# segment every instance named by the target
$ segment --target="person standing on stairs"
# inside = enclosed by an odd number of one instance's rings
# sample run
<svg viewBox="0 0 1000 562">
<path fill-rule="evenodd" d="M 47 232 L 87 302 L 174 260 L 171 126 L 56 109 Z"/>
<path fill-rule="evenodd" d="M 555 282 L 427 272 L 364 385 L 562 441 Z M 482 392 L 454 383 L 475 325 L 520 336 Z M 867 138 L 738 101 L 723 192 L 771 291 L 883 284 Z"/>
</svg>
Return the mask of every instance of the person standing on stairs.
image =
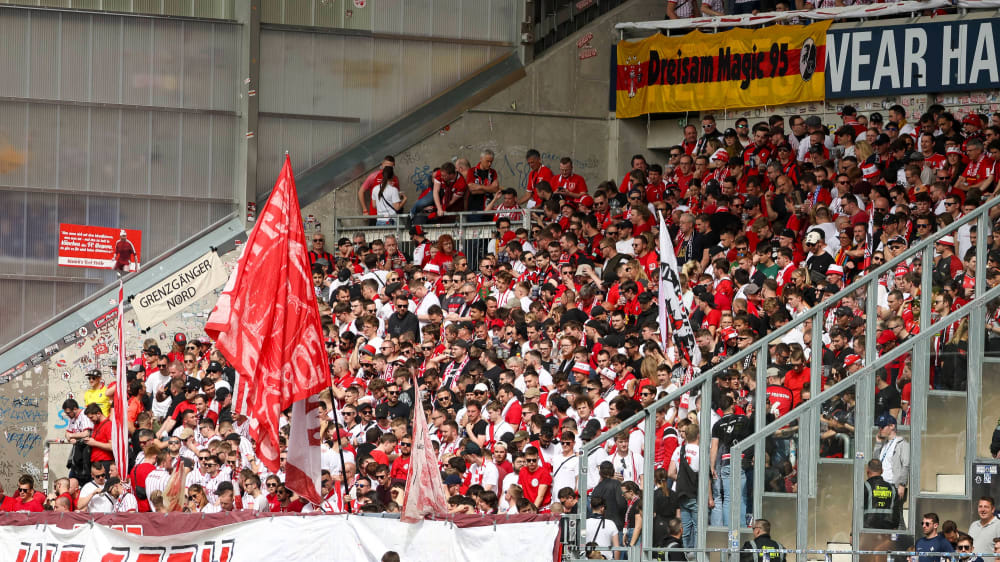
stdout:
<svg viewBox="0 0 1000 562">
<path fill-rule="evenodd" d="M 882 478 L 887 482 L 896 486 L 898 497 L 896 508 L 898 512 L 897 520 L 901 520 L 903 505 L 907 498 L 907 488 L 910 469 L 910 444 L 902 437 L 897 435 L 897 423 L 895 418 L 888 413 L 884 413 L 877 418 L 876 423 L 878 430 L 873 456 L 881 462 L 883 471 Z"/>
</svg>

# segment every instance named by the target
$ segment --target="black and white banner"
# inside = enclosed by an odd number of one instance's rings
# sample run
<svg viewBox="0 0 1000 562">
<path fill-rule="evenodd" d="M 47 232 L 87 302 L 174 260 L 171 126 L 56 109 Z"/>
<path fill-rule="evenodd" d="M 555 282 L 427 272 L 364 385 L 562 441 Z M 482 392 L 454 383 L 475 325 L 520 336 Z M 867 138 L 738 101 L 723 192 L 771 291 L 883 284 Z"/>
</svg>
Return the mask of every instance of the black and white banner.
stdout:
<svg viewBox="0 0 1000 562">
<path fill-rule="evenodd" d="M 211 251 L 145 291 L 136 294 L 131 303 L 140 325 L 144 328 L 148 328 L 173 316 L 197 300 L 207 295 L 224 284 L 229 277 L 224 265 L 215 251 Z"/>
<path fill-rule="evenodd" d="M 677 358 L 686 360 L 696 370 L 702 361 L 700 350 L 696 344 L 689 317 L 681 299 L 681 288 L 676 257 L 663 216 L 659 220 L 660 273 L 658 297 L 659 315 L 659 323 L 661 327 L 661 341 L 665 350 L 667 346 L 667 331 L 668 321 L 671 328 L 673 341 L 677 349 Z"/>
</svg>

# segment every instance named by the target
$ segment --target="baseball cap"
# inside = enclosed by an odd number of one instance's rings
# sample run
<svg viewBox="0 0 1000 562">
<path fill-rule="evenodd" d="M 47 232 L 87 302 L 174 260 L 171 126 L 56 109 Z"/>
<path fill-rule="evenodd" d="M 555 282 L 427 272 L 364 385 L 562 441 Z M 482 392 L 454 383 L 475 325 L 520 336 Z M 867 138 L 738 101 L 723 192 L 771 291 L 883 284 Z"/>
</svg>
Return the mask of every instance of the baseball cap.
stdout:
<svg viewBox="0 0 1000 562">
<path fill-rule="evenodd" d="M 174 338 L 174 342 L 182 345 L 186 343 L 187 341 L 185 334 L 179 332 L 175 334 Z"/>
<path fill-rule="evenodd" d="M 721 333 L 723 340 L 728 341 L 736 337 L 738 332 L 730 326 L 722 329 Z"/>
<path fill-rule="evenodd" d="M 892 331 L 887 329 L 882 331 L 877 338 L 877 345 L 883 345 L 897 340 L 895 335 Z"/>
<path fill-rule="evenodd" d="M 583 197 L 578 201 L 581 206 L 590 207 L 594 205 L 594 198 L 588 195 Z"/>
<path fill-rule="evenodd" d="M 463 454 L 482 455 L 483 451 L 479 445 L 472 441 L 468 441 L 464 447 Z"/>
<path fill-rule="evenodd" d="M 455 485 L 459 485 L 462 483 L 462 479 L 459 475 L 455 474 L 450 474 L 444 478 L 444 484 L 448 486 Z"/>
<path fill-rule="evenodd" d="M 805 244 L 815 244 L 821 241 L 822 238 L 820 233 L 817 229 L 812 231 L 808 232 L 805 238 Z"/>
<path fill-rule="evenodd" d="M 897 425 L 896 419 L 891 415 L 887 413 L 882 413 L 877 419 L 875 423 L 877 427 L 882 428 L 891 425 Z"/>
<path fill-rule="evenodd" d="M 207 372 L 222 372 L 223 369 L 220 363 L 215 361 L 211 361 L 205 371 Z"/>
<path fill-rule="evenodd" d="M 409 233 L 411 236 L 418 235 L 423 236 L 425 233 L 423 226 L 419 225 L 415 226 L 414 226 L 409 229 Z"/>
<path fill-rule="evenodd" d="M 377 406 L 374 411 L 376 419 L 383 419 L 388 418 L 389 412 L 389 407 L 386 403 L 382 403 Z"/>
<path fill-rule="evenodd" d="M 776 367 L 771 367 L 767 369 L 766 373 L 767 377 L 782 377 L 783 375 L 780 369 Z"/>
<path fill-rule="evenodd" d="M 843 275 L 844 273 L 843 267 L 837 264 L 831 264 L 828 268 L 827 275 Z"/>
<path fill-rule="evenodd" d="M 844 362 L 844 367 L 849 367 L 858 362 L 862 359 L 859 355 L 855 354 L 850 354 L 845 357 Z"/>
<path fill-rule="evenodd" d="M 943 237 L 936 242 L 939 244 L 955 247 L 955 242 L 954 237 L 950 235 Z"/>
<path fill-rule="evenodd" d="M 755 196 L 749 196 L 742 205 L 744 209 L 752 209 L 760 205 L 760 199 Z"/>
<path fill-rule="evenodd" d="M 796 236 L 794 231 L 790 229 L 786 228 L 784 228 L 778 232 L 778 236 L 781 237 L 785 237 L 794 239 Z"/>
<path fill-rule="evenodd" d="M 877 136 L 873 144 L 875 145 L 888 144 L 890 141 L 889 135 L 882 133 Z"/>
<path fill-rule="evenodd" d="M 483 383 L 478 383 L 474 385 L 473 390 L 474 391 L 488 392 L 489 390 L 487 386 Z"/>
<path fill-rule="evenodd" d="M 972 125 L 978 128 L 982 128 L 983 124 L 979 116 L 975 114 L 969 114 L 963 118 L 962 123 Z"/>
<path fill-rule="evenodd" d="M 814 115 L 806 118 L 805 123 L 807 127 L 818 127 L 822 125 L 822 121 L 820 117 Z"/>
<path fill-rule="evenodd" d="M 424 266 L 424 272 L 429 273 L 440 274 L 441 270 L 439 265 L 434 263 L 429 263 Z"/>
<path fill-rule="evenodd" d="M 946 153 L 949 154 L 961 154 L 962 152 L 959 146 L 948 146 L 946 149 Z"/>
<path fill-rule="evenodd" d="M 525 399 L 535 398 L 540 396 L 540 391 L 536 388 L 529 388 L 525 390 L 524 395 Z"/>
<path fill-rule="evenodd" d="M 530 438 L 530 434 L 527 431 L 521 430 L 515 433 L 513 437 L 512 441 L 521 441 L 526 440 Z M 533 389 L 528 389 L 531 390 Z"/>
</svg>

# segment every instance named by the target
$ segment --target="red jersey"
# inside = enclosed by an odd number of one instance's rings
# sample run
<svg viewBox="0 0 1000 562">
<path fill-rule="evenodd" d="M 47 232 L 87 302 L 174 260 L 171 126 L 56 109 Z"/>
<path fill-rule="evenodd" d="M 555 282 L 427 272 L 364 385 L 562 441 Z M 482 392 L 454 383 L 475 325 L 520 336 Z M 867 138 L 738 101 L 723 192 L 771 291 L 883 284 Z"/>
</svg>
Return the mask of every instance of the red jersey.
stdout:
<svg viewBox="0 0 1000 562">
<path fill-rule="evenodd" d="M 526 187 L 526 191 L 531 194 L 532 198 L 536 206 L 541 206 L 542 201 L 536 192 L 535 188 L 540 181 L 545 181 L 551 184 L 551 181 L 554 176 L 553 172 L 546 166 L 542 165 L 538 170 L 529 172 L 528 180 Z"/>
<path fill-rule="evenodd" d="M 112 421 L 107 418 L 95 427 L 92 434 L 92 438 L 100 442 L 111 444 Z M 112 461 L 113 457 L 111 451 L 106 451 L 97 447 L 91 447 L 91 462 L 104 461 Z"/>
<path fill-rule="evenodd" d="M 527 466 L 523 467 L 520 471 L 518 480 L 518 484 L 522 487 L 524 497 L 535 504 L 539 493 L 539 488 L 545 484 L 546 488 L 540 507 L 546 507 L 551 504 L 552 490 L 552 484 L 551 467 L 540 465 L 534 472 L 530 471 Z"/>
<path fill-rule="evenodd" d="M 411 457 L 409 456 L 405 456 L 400 455 L 393 461 L 390 473 L 390 478 L 394 480 L 406 480 L 409 474 Z"/>
<path fill-rule="evenodd" d="M 666 184 L 662 179 L 659 182 L 647 184 L 645 191 L 645 195 L 647 202 L 652 203 L 662 201 L 666 190 Z"/>
<path fill-rule="evenodd" d="M 976 184 L 985 180 L 989 177 L 993 176 L 995 164 L 993 160 L 984 153 L 974 162 L 970 161 L 961 175 L 965 178 L 967 184 Z"/>
<path fill-rule="evenodd" d="M 464 177 L 460 174 L 456 173 L 455 178 L 450 182 L 445 182 L 442 178 L 442 172 L 439 170 L 433 173 L 433 180 L 441 184 L 439 195 L 441 204 L 447 210 L 462 210 L 459 209 L 462 198 L 467 190 L 467 183 Z M 459 198 L 452 204 L 452 199 L 457 196 Z"/>
<path fill-rule="evenodd" d="M 568 177 L 562 175 L 554 176 L 550 182 L 554 192 L 560 189 L 564 189 L 570 193 L 579 194 L 585 194 L 589 192 L 585 181 L 583 177 L 577 174 L 573 174 Z"/>
<path fill-rule="evenodd" d="M 45 495 L 41 492 L 35 491 L 31 499 L 27 501 L 22 501 L 20 497 L 14 499 L 11 511 L 44 512 L 44 507 Z"/>
</svg>

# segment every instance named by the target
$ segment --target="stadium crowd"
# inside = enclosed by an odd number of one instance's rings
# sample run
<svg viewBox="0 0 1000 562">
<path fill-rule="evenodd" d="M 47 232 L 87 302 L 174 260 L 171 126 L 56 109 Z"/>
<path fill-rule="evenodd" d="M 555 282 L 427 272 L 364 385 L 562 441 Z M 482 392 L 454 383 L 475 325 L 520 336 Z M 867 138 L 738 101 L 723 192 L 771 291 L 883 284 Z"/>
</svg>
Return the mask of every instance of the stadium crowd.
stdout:
<svg viewBox="0 0 1000 562">
<path fill-rule="evenodd" d="M 309 257 L 334 384 L 322 397 L 324 492 L 332 498 L 346 481 L 348 494 L 331 505 L 356 512 L 399 512 L 413 448 L 410 413 L 417 399 L 424 401 L 450 507 L 456 513 L 571 513 L 588 508 L 588 538 L 603 547 L 639 541 L 642 486 L 655 486 L 655 544 L 691 544 L 698 509 L 709 509 L 711 524 L 729 524 L 730 472 L 764 470 L 767 491 L 796 491 L 796 423 L 767 441 L 764 467 L 729 456 L 730 446 L 752 432 L 754 415 L 775 420 L 809 397 L 811 324 L 772 341 L 766 381 L 756 381 L 754 358 L 717 376 L 711 396 L 688 395 L 658 410 L 654 451 L 645 450 L 642 428 L 621 434 L 588 460 L 592 497 L 577 505 L 578 448 L 711 366 L 780 328 L 856 279 L 991 198 L 1000 154 L 1000 115 L 956 117 L 937 105 L 911 123 L 901 105 L 865 116 L 846 105 L 839 127 L 827 128 L 818 117 L 776 116 L 755 124 L 741 118 L 723 132 L 710 115 L 683 128 L 683 140 L 658 163 L 637 154 L 621 181 L 604 181 L 591 189 L 566 157 L 551 171 L 533 149 L 525 155 L 531 172 L 525 189 L 505 188 L 486 150 L 475 165 L 463 159 L 442 164 L 408 210 L 390 156 L 363 182 L 358 199 L 380 226 L 412 216 L 408 240 L 359 233 L 328 248 L 322 232 L 312 233 Z M 48 497 L 34 493 L 30 476 L 24 478 L 17 498 L 3 498 L 3 510 L 112 511 L 304 511 L 319 510 L 284 487 L 284 467 L 271 474 L 255 458 L 246 418 L 231 413 L 237 375 L 208 339 L 176 334 L 168 351 L 150 339 L 129 367 L 127 401 L 132 449 L 127 471 L 111 463 L 109 411 L 112 391 L 99 369 L 87 374 L 91 387 L 82 398 L 65 400 L 66 437 L 75 443 L 70 477 L 58 480 Z M 864 292 L 846 297 L 823 318 L 822 384 L 829 385 L 863 367 L 865 318 L 876 313 L 880 354 L 919 332 L 919 276 L 923 267 L 934 268 L 934 317 L 952 312 L 973 297 L 977 229 L 965 227 L 938 242 L 933 265 L 915 258 L 881 279 L 877 303 L 867 303 Z M 907 356 L 878 373 L 879 464 L 868 466 L 872 481 L 906 497 L 909 450 L 895 426 L 908 424 L 911 366 Z M 701 362 L 695 366 L 670 338 L 663 350 L 658 319 L 659 215 L 665 218 Z M 937 335 L 931 378 L 934 388 L 964 389 L 963 349 L 969 338 L 965 320 Z M 842 456 L 854 429 L 854 393 L 851 389 L 823 407 L 821 454 Z M 495 238 L 481 247 L 445 234 L 431 238 L 432 225 L 447 223 L 455 211 L 474 211 L 496 224 Z M 692 484 L 699 466 L 699 410 L 711 410 L 712 495 L 700 499 Z M 1000 237 L 996 228 L 985 240 L 989 247 L 988 286 L 1000 283 Z M 987 327 L 991 352 L 1000 349 L 1000 313 L 991 307 Z M 181 493 L 168 492 L 168 479 L 184 469 Z M 753 404 L 756 384 L 766 384 L 767 404 Z M 654 473 L 643 474 L 643 457 L 654 456 Z M 894 504 L 877 516 L 897 522 Z"/>
</svg>

